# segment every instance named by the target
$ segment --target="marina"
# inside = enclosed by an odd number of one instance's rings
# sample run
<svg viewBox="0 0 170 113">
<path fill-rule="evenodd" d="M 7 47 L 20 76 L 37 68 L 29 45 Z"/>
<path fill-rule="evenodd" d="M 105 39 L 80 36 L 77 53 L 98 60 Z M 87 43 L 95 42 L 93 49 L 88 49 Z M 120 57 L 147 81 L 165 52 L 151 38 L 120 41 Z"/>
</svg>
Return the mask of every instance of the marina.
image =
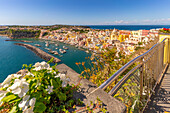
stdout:
<svg viewBox="0 0 170 113">
<path fill-rule="evenodd" d="M 10 74 L 15 73 L 20 69 L 21 69 L 23 64 L 32 64 L 38 62 L 44 61 L 44 59 L 43 59 L 38 56 L 33 52 L 23 47 L 16 45 L 14 45 L 15 41 L 4 41 L 7 40 L 12 40 L 4 36 L 0 36 L 0 51 L 3 56 L 0 56 L 0 62 L 1 60 L 0 69 L 0 77 L 1 75 L 0 82 L 2 82 L 6 77 L 6 76 Z M 79 68 L 77 68 L 76 62 L 88 62 L 88 60 L 84 58 L 91 56 L 91 54 L 88 54 L 84 51 L 80 50 L 77 48 L 73 46 L 58 42 L 52 43 L 49 44 L 49 47 L 46 47 L 45 44 L 47 42 L 51 42 L 50 40 L 46 41 L 48 40 L 28 39 L 23 39 L 27 41 L 32 41 L 32 43 L 28 43 L 29 44 L 36 47 L 35 44 L 39 44 L 40 45 L 38 48 L 51 55 L 61 60 L 62 61 L 57 64 L 61 64 L 63 63 L 67 65 L 77 72 L 79 73 L 81 72 Z M 65 54 L 60 54 L 59 50 L 61 48 L 62 50 L 64 45 L 65 46 L 69 48 Z M 53 54 L 48 52 L 49 50 L 54 51 L 55 51 Z M 21 43 L 28 44 L 26 43 L 28 42 L 23 42 Z M 89 64 L 84 64 L 87 66 L 89 66 Z M 54 45 L 57 44 L 58 44 L 58 46 Z M 56 49 L 57 47 L 58 49 Z"/>
</svg>

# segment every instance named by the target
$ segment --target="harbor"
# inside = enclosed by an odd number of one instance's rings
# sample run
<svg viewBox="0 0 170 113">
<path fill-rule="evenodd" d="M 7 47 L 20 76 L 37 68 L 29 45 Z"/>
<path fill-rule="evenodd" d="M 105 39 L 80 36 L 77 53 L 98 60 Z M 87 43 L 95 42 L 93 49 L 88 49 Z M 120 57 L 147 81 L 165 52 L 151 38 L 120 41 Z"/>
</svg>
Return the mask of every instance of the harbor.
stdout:
<svg viewBox="0 0 170 113">
<path fill-rule="evenodd" d="M 0 67 L 1 72 L 0 73 L 1 79 L 0 77 L 0 82 L 2 82 L 6 77 L 8 75 L 12 73 L 16 73 L 19 69 L 21 69 L 23 64 L 32 64 L 38 62 L 44 61 L 44 59 L 43 59 L 38 56 L 33 52 L 24 47 L 19 46 L 13 44 L 18 42 L 14 41 L 4 41 L 7 40 L 11 40 L 11 39 L 5 36 L 0 36 L 0 48 L 1 54 L 3 54 L 4 55 L 0 57 L 1 64 Z M 25 44 L 29 44 L 36 47 L 53 56 L 62 61 L 57 63 L 58 64 L 63 64 L 63 63 L 70 67 L 78 73 L 82 72 L 81 71 L 77 66 L 75 63 L 78 62 L 87 62 L 89 61 L 85 58 L 91 56 L 91 54 L 87 54 L 86 52 L 75 47 L 70 45 L 58 42 L 50 41 L 50 40 L 46 40 L 40 39 L 42 40 L 34 39 L 23 39 L 26 41 L 32 41 L 32 43 L 22 42 L 21 43 Z M 59 52 L 59 49 L 65 50 L 63 48 L 63 46 L 67 47 L 66 53 L 63 54 Z M 49 50 L 58 52 L 58 54 L 55 54 L 49 53 Z M 45 47 L 46 41 L 50 42 L 49 43 L 49 47 Z M 39 44 L 41 46 L 35 46 L 35 44 Z M 88 67 L 90 65 L 88 64 L 84 64 Z"/>
</svg>

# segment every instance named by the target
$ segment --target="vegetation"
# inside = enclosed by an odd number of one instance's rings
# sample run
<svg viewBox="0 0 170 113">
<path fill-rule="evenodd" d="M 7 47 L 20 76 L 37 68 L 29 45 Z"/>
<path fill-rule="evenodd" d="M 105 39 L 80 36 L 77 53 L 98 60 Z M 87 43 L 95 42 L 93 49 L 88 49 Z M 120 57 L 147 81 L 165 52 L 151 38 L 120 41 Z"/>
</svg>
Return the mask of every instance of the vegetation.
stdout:
<svg viewBox="0 0 170 113">
<path fill-rule="evenodd" d="M 0 35 L 6 35 L 8 33 L 8 29 L 0 29 Z"/>
<path fill-rule="evenodd" d="M 89 30 L 85 30 L 81 29 L 82 30 L 76 29 L 71 30 L 77 32 L 81 33 L 85 33 L 89 32 Z"/>
<path fill-rule="evenodd" d="M 8 36 L 14 39 L 17 38 L 35 38 L 33 37 L 38 38 L 40 35 L 41 31 L 39 30 L 19 30 L 9 29 L 8 32 Z"/>
<path fill-rule="evenodd" d="M 135 52 L 129 56 L 125 55 L 125 53 L 121 51 L 117 53 L 117 49 L 118 48 L 114 47 L 111 49 L 107 48 L 103 50 L 102 51 L 100 54 L 95 55 L 93 54 L 89 60 L 89 65 L 91 65 L 91 68 L 88 68 L 84 66 L 85 62 L 75 64 L 81 69 L 82 66 L 84 69 L 81 74 L 83 77 L 88 79 L 92 82 L 98 86 L 99 86 L 103 83 L 109 78 L 117 71 L 128 62 L 137 56 L 140 55 L 148 50 L 148 48 L 152 47 L 153 45 L 157 43 L 158 40 L 156 38 L 155 40 L 148 43 L 149 44 L 145 46 L 147 47 L 136 47 Z M 132 112 L 137 112 L 142 109 L 144 105 L 140 99 L 141 99 L 139 92 L 140 92 L 140 88 L 137 86 L 140 86 L 136 83 L 134 81 L 135 78 L 132 76 L 125 82 L 121 89 L 120 88 L 114 96 L 116 98 L 125 104 L 127 108 L 127 112 L 131 113 Z M 130 66 L 126 71 L 125 69 L 124 73 L 119 76 L 110 86 L 106 88 L 106 92 L 109 92 L 122 78 L 128 72 L 137 65 L 137 63 Z M 134 74 L 134 75 L 140 72 L 137 70 Z M 91 61 L 92 63 L 92 64 L 90 63 Z"/>
<path fill-rule="evenodd" d="M 12 74 L 7 77 L 1 85 L 0 92 L 1 92 L 0 97 L 0 112 L 19 113 L 44 113 L 42 112 L 51 113 L 57 113 L 55 112 L 64 113 L 69 113 L 69 110 L 72 109 L 71 111 L 75 112 L 83 110 L 92 113 L 94 109 L 100 108 L 99 110 L 103 111 L 103 112 L 107 111 L 101 106 L 103 105 L 99 98 L 98 97 L 95 103 L 91 102 L 91 105 L 80 108 L 82 109 L 77 109 L 76 106 L 77 105 L 81 106 L 83 104 L 82 101 L 73 99 L 73 91 L 77 89 L 79 85 L 80 84 L 71 86 L 67 83 L 71 80 L 67 78 L 65 74 L 63 74 L 59 73 L 56 69 L 56 65 L 50 67 L 49 63 L 53 62 L 52 61 L 51 59 L 48 63 L 44 62 L 39 63 L 39 62 L 32 66 L 33 65 L 23 65 L 23 67 L 27 72 L 24 74 Z"/>
<path fill-rule="evenodd" d="M 48 32 L 44 32 L 46 33 L 43 33 L 42 37 L 43 35 L 43 37 L 48 35 Z"/>
<path fill-rule="evenodd" d="M 170 33 L 170 29 L 164 28 L 160 30 L 160 32 L 165 33 Z"/>
<path fill-rule="evenodd" d="M 89 60 L 89 64 L 92 66 L 90 67 L 92 68 L 87 68 L 84 66 L 85 62 L 80 63 L 76 63 L 79 67 L 82 66 L 84 67 L 84 71 L 82 71 L 81 75 L 86 78 L 90 80 L 92 82 L 98 86 L 99 86 L 104 82 L 110 77 L 124 65 L 129 61 L 129 56 L 126 56 L 124 52 L 121 52 L 117 53 L 117 51 L 116 47 L 114 47 L 111 49 L 107 48 L 101 52 L 101 54 L 94 55 L 94 53 Z M 107 88 L 106 91 L 110 91 L 113 87 L 115 84 L 115 82 Z M 91 64 L 90 63 L 91 61 L 93 63 Z M 122 76 L 119 78 L 120 79 Z"/>
</svg>

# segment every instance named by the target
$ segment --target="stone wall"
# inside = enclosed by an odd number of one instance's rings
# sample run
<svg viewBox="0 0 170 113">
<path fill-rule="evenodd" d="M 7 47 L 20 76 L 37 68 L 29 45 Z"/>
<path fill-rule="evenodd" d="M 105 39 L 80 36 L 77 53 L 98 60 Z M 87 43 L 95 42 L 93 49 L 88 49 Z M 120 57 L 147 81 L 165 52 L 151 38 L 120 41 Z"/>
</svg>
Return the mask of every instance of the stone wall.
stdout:
<svg viewBox="0 0 170 113">
<path fill-rule="evenodd" d="M 88 104 L 89 106 L 91 101 L 94 102 L 96 101 L 97 97 L 102 101 L 104 106 L 106 107 L 107 111 L 107 113 L 124 113 L 126 110 L 126 106 L 122 103 L 116 99 L 109 95 L 103 90 L 97 87 L 97 86 L 86 79 L 81 79 L 80 81 L 79 75 L 78 73 L 77 73 L 69 67 L 68 66 L 64 64 L 61 64 L 56 67 L 60 73 L 66 73 L 66 76 L 70 78 L 70 84 L 74 84 L 75 85 L 79 83 L 80 82 L 80 87 L 78 91 L 74 92 L 74 98 L 77 99 L 81 99 L 84 103 L 85 104 L 84 106 Z M 81 113 L 86 111 L 79 111 Z M 95 112 L 100 112 L 96 110 Z M 82 107 L 81 105 L 80 109 Z"/>
</svg>

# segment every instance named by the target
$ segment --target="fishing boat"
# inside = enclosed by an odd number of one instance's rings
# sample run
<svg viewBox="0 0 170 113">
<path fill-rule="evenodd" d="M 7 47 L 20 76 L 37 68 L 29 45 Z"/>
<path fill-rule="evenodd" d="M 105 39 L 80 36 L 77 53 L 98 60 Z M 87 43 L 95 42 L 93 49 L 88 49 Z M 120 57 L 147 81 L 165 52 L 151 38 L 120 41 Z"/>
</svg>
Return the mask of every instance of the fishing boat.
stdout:
<svg viewBox="0 0 170 113">
<path fill-rule="evenodd" d="M 65 46 L 63 46 L 63 49 L 69 49 Z"/>
<path fill-rule="evenodd" d="M 38 44 L 37 44 L 34 45 L 40 47 L 42 46 Z"/>
<path fill-rule="evenodd" d="M 55 46 L 60 46 L 57 44 L 55 44 Z"/>
<path fill-rule="evenodd" d="M 54 48 L 57 49 L 59 48 Z"/>
</svg>

